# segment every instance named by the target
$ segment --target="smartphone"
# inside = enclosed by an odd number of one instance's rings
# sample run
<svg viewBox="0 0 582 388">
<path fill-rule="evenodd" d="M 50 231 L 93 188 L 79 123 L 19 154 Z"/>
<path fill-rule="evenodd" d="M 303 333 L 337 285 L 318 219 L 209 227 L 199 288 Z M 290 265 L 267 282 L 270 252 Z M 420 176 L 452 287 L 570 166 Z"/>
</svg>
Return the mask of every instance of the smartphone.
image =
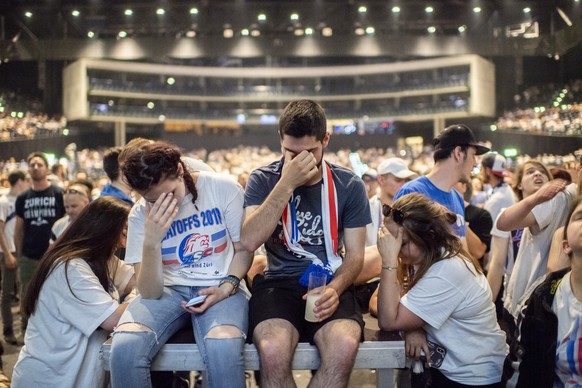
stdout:
<svg viewBox="0 0 582 388">
<path fill-rule="evenodd" d="M 438 344 L 434 343 L 430 341 L 427 341 L 428 346 L 430 351 L 430 366 L 435 368 L 439 368 L 441 366 L 444 359 L 446 355 L 447 351 L 444 347 Z"/>
<path fill-rule="evenodd" d="M 200 306 L 207 297 L 207 295 L 198 295 L 188 301 L 186 305 L 186 307 L 196 307 Z"/>
</svg>

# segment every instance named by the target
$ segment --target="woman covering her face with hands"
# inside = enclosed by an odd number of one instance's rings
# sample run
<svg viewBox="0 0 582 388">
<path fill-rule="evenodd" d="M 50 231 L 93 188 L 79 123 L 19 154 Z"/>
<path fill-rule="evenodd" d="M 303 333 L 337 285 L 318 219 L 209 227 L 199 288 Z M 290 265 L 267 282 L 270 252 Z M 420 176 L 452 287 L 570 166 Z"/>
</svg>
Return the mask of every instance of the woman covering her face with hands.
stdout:
<svg viewBox="0 0 582 388">
<path fill-rule="evenodd" d="M 129 217 L 126 262 L 135 264 L 139 296 L 129 305 L 113 335 L 111 351 L 111 379 L 113 387 L 151 387 L 150 368 L 152 360 L 168 339 L 181 328 L 191 326 L 207 367 L 207 382 L 210 387 L 245 387 L 243 351 L 248 322 L 248 308 L 247 295 L 238 288 L 240 280 L 247 272 L 251 263 L 251 254 L 239 244 L 243 213 L 243 191 L 240 185 L 223 175 L 205 172 L 189 173 L 181 158 L 181 153 L 174 147 L 162 141 L 128 149 L 122 164 L 122 171 L 128 184 L 143 197 L 133 207 Z M 187 307 L 187 301 L 199 295 L 206 296 L 202 303 Z"/>
<path fill-rule="evenodd" d="M 453 234 L 451 225 L 456 222 L 456 216 L 440 205 L 417 192 L 400 197 L 392 206 L 383 205 L 384 223 L 378 234 L 378 248 L 382 258 L 382 268 L 378 299 L 378 317 L 380 327 L 384 330 L 409 330 L 421 328 L 426 332 L 426 342 L 417 347 L 406 347 L 407 355 L 418 359 L 422 350 L 425 354 L 430 367 L 433 387 L 462 387 L 467 386 L 500 387 L 503 362 L 507 351 L 504 334 L 498 326 L 489 286 L 477 262 L 463 249 L 460 239 Z"/>
</svg>

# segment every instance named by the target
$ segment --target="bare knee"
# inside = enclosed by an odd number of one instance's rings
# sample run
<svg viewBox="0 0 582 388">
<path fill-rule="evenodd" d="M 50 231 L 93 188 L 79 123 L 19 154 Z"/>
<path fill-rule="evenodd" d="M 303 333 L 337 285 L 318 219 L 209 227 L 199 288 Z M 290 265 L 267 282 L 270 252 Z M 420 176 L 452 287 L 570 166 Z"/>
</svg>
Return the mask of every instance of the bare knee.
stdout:
<svg viewBox="0 0 582 388">
<path fill-rule="evenodd" d="M 316 334 L 314 340 L 324 357 L 327 356 L 333 358 L 338 355 L 342 355 L 340 358 L 347 360 L 355 356 L 358 350 L 361 336 L 361 328 L 355 321 L 347 320 L 338 320 L 330 322 L 321 328 Z"/>
<path fill-rule="evenodd" d="M 114 333 L 125 332 L 152 332 L 152 330 L 147 326 L 143 324 L 135 322 L 127 322 L 119 325 L 115 328 Z"/>
<path fill-rule="evenodd" d="M 211 329 L 207 334 L 206 338 L 240 338 L 244 336 L 240 329 L 234 326 L 230 325 L 220 325 L 222 326 L 217 326 Z"/>
<path fill-rule="evenodd" d="M 270 320 L 262 322 L 257 326 L 254 332 L 253 340 L 259 351 L 262 363 L 285 363 L 290 362 L 299 339 L 299 335 L 296 329 L 288 322 L 283 320 L 278 319 L 276 320 Z"/>
</svg>

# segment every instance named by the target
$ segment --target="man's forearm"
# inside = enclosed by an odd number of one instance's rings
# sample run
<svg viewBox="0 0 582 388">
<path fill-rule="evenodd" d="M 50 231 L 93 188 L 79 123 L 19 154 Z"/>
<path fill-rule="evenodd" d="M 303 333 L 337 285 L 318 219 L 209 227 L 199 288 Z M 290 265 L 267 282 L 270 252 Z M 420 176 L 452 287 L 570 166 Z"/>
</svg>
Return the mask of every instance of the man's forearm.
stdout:
<svg viewBox="0 0 582 388">
<path fill-rule="evenodd" d="M 354 283 L 358 275 L 361 271 L 363 266 L 364 259 L 363 255 L 354 255 L 350 257 L 346 254 L 342 263 L 336 271 L 334 278 L 330 283 L 329 286 L 335 289 L 339 297 L 348 287 L 350 287 Z"/>
<path fill-rule="evenodd" d="M 10 247 L 9 249 L 8 243 L 5 237 L 4 230 L 5 232 L 5 223 L 2 221 L 0 221 L 0 247 L 4 253 L 9 252 L 10 252 Z"/>
<path fill-rule="evenodd" d="M 265 242 L 273 232 L 291 196 L 293 189 L 283 184 L 280 181 L 273 189 L 262 204 L 245 217 L 241 233 L 241 242 L 247 250 L 253 252 Z"/>
<path fill-rule="evenodd" d="M 14 233 L 14 238 L 16 257 L 19 258 L 22 254 L 22 249 L 24 234 L 24 226 L 23 222 L 24 222 L 20 217 L 16 217 L 16 221 Z"/>
</svg>

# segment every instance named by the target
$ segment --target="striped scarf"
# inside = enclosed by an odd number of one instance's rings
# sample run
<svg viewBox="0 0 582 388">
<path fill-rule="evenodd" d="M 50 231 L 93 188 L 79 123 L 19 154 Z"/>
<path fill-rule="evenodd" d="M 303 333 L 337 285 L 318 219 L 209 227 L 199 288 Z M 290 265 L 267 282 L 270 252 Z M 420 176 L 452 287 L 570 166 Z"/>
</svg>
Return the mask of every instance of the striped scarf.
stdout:
<svg viewBox="0 0 582 388">
<path fill-rule="evenodd" d="M 308 258 L 312 261 L 312 264 L 326 269 L 329 275 L 333 275 L 342 262 L 342 259 L 338 252 L 339 241 L 338 236 L 338 213 L 337 194 L 330 167 L 323 159 L 322 161 L 323 181 L 321 197 L 322 211 L 321 211 L 327 260 L 326 266 L 316 255 L 305 250 L 299 242 L 299 232 L 297 218 L 297 214 L 295 206 L 294 195 L 292 195 L 282 215 L 284 242 L 288 250 L 296 255 Z"/>
</svg>

